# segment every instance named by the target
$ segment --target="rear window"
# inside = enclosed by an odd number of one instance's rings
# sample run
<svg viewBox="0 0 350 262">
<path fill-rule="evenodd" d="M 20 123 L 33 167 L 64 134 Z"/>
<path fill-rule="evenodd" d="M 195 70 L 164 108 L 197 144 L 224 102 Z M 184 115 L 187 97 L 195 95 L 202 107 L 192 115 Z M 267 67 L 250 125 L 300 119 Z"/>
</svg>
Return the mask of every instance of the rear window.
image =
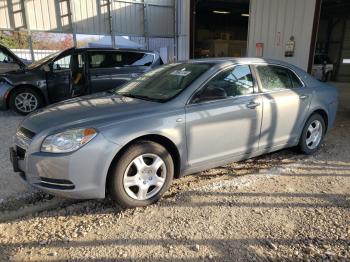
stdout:
<svg viewBox="0 0 350 262">
<path fill-rule="evenodd" d="M 88 57 L 89 63 L 90 68 L 111 68 L 118 67 L 139 66 L 148 66 L 152 65 L 154 59 L 154 55 L 146 53 L 138 52 L 121 52 L 106 51 L 100 52 L 89 53 Z"/>
<path fill-rule="evenodd" d="M 297 76 L 290 70 L 284 67 L 277 66 L 273 65 L 257 65 L 256 68 L 258 72 L 261 82 L 264 91 L 274 91 L 286 89 L 299 88 L 303 86 L 303 85 Z"/>
</svg>

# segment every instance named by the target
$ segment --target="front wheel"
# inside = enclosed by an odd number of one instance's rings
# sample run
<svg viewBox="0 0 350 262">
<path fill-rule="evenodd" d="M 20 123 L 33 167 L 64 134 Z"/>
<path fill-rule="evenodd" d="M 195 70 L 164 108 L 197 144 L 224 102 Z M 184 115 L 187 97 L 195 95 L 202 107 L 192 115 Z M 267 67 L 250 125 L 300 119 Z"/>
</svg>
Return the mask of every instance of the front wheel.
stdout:
<svg viewBox="0 0 350 262">
<path fill-rule="evenodd" d="M 302 152 L 309 155 L 315 153 L 320 147 L 322 143 L 325 133 L 325 122 L 322 116 L 318 114 L 313 114 L 308 120 L 305 125 L 299 142 L 299 147 Z"/>
<path fill-rule="evenodd" d="M 22 115 L 26 115 L 40 108 L 43 103 L 41 97 L 36 91 L 31 88 L 20 88 L 16 90 L 11 94 L 11 95 L 9 103 L 11 109 Z"/>
<path fill-rule="evenodd" d="M 174 166 L 172 158 L 168 151 L 161 145 L 157 143 L 149 141 L 140 141 L 131 146 L 126 150 L 115 164 L 114 169 L 110 175 L 107 186 L 111 196 L 117 203 L 126 208 L 131 208 L 149 205 L 159 200 L 169 187 L 172 181 L 174 173 Z"/>
</svg>

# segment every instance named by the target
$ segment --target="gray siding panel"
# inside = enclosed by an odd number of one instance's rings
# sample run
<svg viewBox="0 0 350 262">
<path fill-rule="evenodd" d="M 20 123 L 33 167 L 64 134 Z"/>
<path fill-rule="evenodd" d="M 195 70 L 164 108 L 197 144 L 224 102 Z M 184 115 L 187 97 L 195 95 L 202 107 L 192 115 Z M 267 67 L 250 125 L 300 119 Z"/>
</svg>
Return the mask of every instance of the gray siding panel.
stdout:
<svg viewBox="0 0 350 262">
<path fill-rule="evenodd" d="M 297 0 L 251 0 L 249 28 L 248 47 L 248 56 L 256 56 L 256 43 L 264 43 L 263 57 L 282 60 L 296 65 L 307 70 L 312 31 L 316 0 L 309 0 L 305 1 Z M 284 57 L 285 46 L 291 36 L 294 36 L 296 44 L 294 57 Z"/>
<path fill-rule="evenodd" d="M 148 29 L 147 35 L 151 37 L 174 37 L 174 0 L 109 0 L 26 0 L 27 10 L 28 29 L 32 31 L 65 32 L 73 32 L 83 34 L 110 34 L 110 30 L 108 10 L 108 3 L 111 3 L 110 8 L 112 20 L 112 30 L 115 35 L 136 35 L 141 36 L 145 35 L 145 28 Z M 22 4 L 23 0 L 0 0 L 0 29 L 5 30 L 12 30 L 25 29 L 25 13 Z M 69 18 L 69 8 L 72 13 L 72 19 Z M 72 25 L 69 20 L 72 20 Z M 147 14 L 145 18 L 144 14 Z"/>
<path fill-rule="evenodd" d="M 178 55 L 177 53 L 178 60 L 185 60 L 189 59 L 190 55 L 190 1 L 188 0 L 177 0 L 177 49 Z"/>
</svg>

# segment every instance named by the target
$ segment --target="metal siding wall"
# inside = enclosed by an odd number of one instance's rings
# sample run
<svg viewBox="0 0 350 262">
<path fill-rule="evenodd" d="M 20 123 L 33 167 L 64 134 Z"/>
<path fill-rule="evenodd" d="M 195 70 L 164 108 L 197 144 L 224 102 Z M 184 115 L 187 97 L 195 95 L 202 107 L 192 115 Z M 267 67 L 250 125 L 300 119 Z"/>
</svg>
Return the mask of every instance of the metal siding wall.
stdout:
<svg viewBox="0 0 350 262">
<path fill-rule="evenodd" d="M 144 35 L 144 8 L 143 4 L 135 4 L 123 2 L 120 2 L 113 0 L 112 8 L 111 12 L 113 23 L 113 27 L 115 32 L 120 35 Z"/>
<path fill-rule="evenodd" d="M 189 59 L 190 51 L 190 1 L 188 0 L 177 0 L 177 52 L 178 60 L 185 60 Z"/>
<path fill-rule="evenodd" d="M 30 31 L 69 32 L 74 32 L 80 34 L 110 34 L 110 30 L 108 8 L 108 3 L 111 2 L 112 31 L 116 35 L 145 35 L 144 28 L 148 28 L 147 36 L 154 37 L 174 37 L 174 0 L 138 0 L 136 1 L 128 0 L 37 0 L 25 0 L 27 3 L 27 18 Z M 23 0 L 0 0 L 0 29 L 5 30 L 16 30 L 21 28 L 25 28 L 25 14 L 22 6 Z M 73 24 L 70 24 L 69 9 L 71 9 Z M 144 5 L 148 16 L 144 18 Z M 148 27 L 143 23 L 147 21 Z"/>
<path fill-rule="evenodd" d="M 256 57 L 256 43 L 264 43 L 263 58 L 270 58 L 282 60 L 296 65 L 306 70 L 307 69 L 312 31 L 316 0 L 309 0 L 305 1 L 297 0 L 251 0 L 250 9 L 249 34 L 248 41 L 248 56 Z M 293 35 L 296 43 L 294 57 L 284 57 L 285 45 Z"/>
<path fill-rule="evenodd" d="M 39 31 L 45 31 L 49 30 L 58 31 L 62 31 L 60 24 L 60 19 L 56 19 L 56 10 L 59 6 L 55 6 L 55 0 L 28 0 L 27 5 L 27 11 L 29 26 L 32 30 Z M 59 10 L 58 13 L 59 15 Z"/>
<path fill-rule="evenodd" d="M 11 28 L 12 27 L 10 23 L 9 10 L 7 0 L 0 0 L 0 28 L 3 29 Z"/>
<path fill-rule="evenodd" d="M 103 0 L 99 1 L 95 0 L 71 0 L 72 11 L 73 17 L 73 25 L 75 33 L 88 34 L 109 34 L 108 13 L 108 6 L 107 8 L 108 1 Z"/>
<path fill-rule="evenodd" d="M 174 12 L 173 8 L 169 7 L 165 7 L 155 6 L 149 5 L 151 6 L 148 6 L 147 16 L 148 26 L 148 33 L 149 35 L 160 36 L 166 36 L 173 37 L 174 35 Z"/>
</svg>

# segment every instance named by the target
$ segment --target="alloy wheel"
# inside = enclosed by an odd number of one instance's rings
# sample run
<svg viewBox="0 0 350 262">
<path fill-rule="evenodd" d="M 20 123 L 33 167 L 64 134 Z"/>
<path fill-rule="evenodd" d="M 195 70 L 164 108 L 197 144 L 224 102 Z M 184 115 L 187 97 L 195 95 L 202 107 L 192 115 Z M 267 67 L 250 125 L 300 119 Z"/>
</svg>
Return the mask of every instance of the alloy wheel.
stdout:
<svg viewBox="0 0 350 262">
<path fill-rule="evenodd" d="M 31 112 L 37 109 L 38 105 L 38 101 L 37 97 L 33 94 L 28 92 L 24 92 L 18 94 L 15 99 L 15 104 L 16 108 L 22 112 L 27 113 Z"/>
</svg>

